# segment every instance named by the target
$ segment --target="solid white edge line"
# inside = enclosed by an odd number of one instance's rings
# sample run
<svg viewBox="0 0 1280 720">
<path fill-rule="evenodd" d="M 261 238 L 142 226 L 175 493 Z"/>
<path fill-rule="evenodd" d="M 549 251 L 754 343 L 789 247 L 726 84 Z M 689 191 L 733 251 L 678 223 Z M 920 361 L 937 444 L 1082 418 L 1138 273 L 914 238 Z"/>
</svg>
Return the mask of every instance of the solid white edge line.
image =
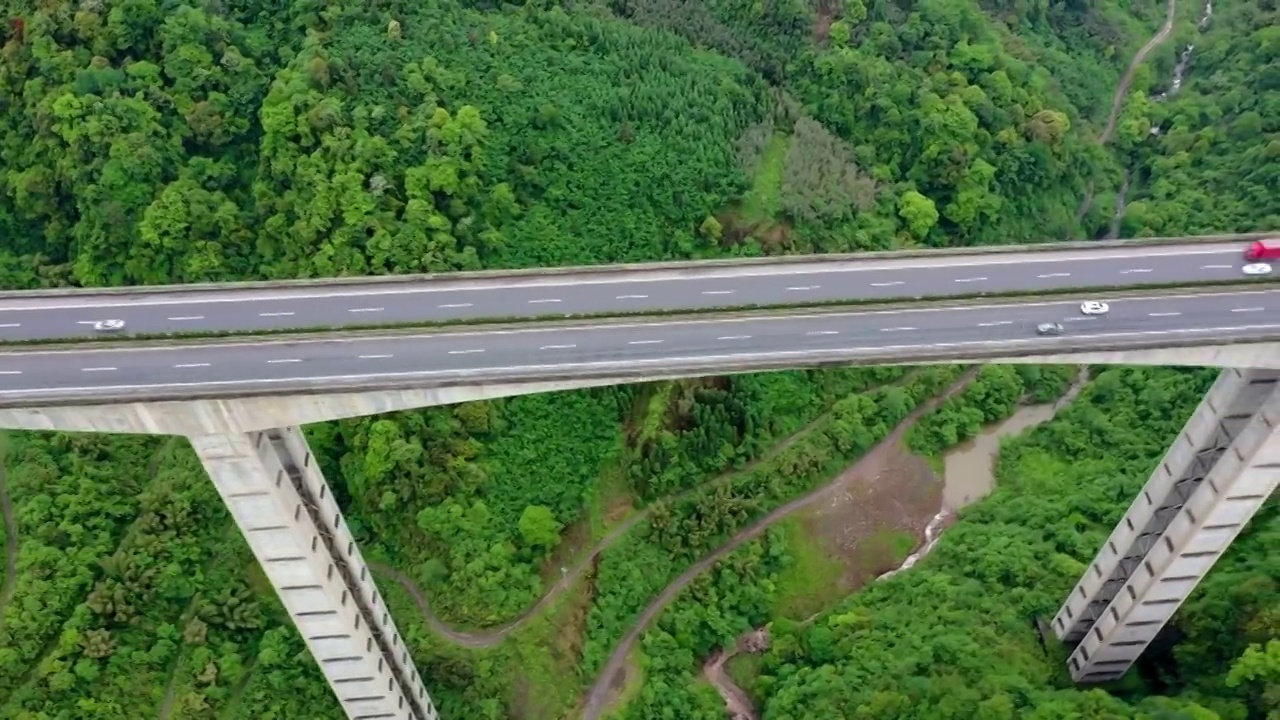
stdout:
<svg viewBox="0 0 1280 720">
<path fill-rule="evenodd" d="M 615 368 L 619 370 L 633 369 L 637 365 L 655 365 L 680 361 L 697 361 L 709 364 L 720 364 L 744 358 L 764 359 L 783 359 L 801 356 L 846 356 L 853 353 L 878 353 L 937 348 L 958 348 L 979 346 L 1020 345 L 1040 343 L 1052 346 L 1045 349 L 1044 354 L 1070 352 L 1079 353 L 1098 352 L 1090 350 L 1074 350 L 1051 347 L 1081 340 L 1095 340 L 1120 337 L 1180 335 L 1214 332 L 1234 332 L 1254 330 L 1280 330 L 1280 324 L 1255 325 L 1079 335 L 962 342 L 786 351 L 733 353 L 718 355 L 673 356 L 662 358 L 634 358 L 617 361 L 569 362 L 550 364 L 433 370 L 306 377 L 278 378 L 133 385 L 111 385 L 63 388 L 43 388 L 4 390 L 3 395 L 25 395 L 54 392 L 68 393 L 110 390 L 140 390 L 191 387 L 276 384 L 301 381 L 320 382 L 359 380 L 367 378 L 402 378 L 425 377 L 473 372 L 554 371 L 569 368 Z"/>
</svg>

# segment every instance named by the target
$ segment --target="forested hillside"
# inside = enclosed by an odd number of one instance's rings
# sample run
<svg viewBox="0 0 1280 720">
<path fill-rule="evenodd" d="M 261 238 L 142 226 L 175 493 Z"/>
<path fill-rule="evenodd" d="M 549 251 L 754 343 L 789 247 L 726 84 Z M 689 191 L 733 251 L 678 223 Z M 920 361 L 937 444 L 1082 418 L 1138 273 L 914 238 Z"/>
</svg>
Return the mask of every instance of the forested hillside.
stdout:
<svg viewBox="0 0 1280 720">
<path fill-rule="evenodd" d="M 1125 67 L 1166 20 L 1166 0 L 616 0 L 527 2 L 191 0 L 0 1 L 0 287 L 27 288 L 307 277 L 1056 240 L 1105 235 L 1128 172 L 1123 235 L 1256 230 L 1279 227 L 1280 20 L 1274 4 L 1226 0 L 1202 32 L 1197 8 L 1177 8 L 1173 31 L 1125 86 Z M 530 396 L 316 425 L 307 434 L 446 719 L 566 718 L 607 709 L 624 718 L 722 718 L 726 705 L 697 673 L 706 656 L 749 629 L 773 622 L 773 649 L 729 666 L 767 718 L 1130 717 L 1253 720 L 1280 706 L 1277 676 L 1276 512 L 1262 516 L 1177 620 L 1177 643 L 1110 693 L 1070 689 L 1057 652 L 1040 650 L 1025 614 L 1053 610 L 1211 379 L 1209 372 L 1109 369 L 1068 410 L 1004 454 L 996 495 L 964 516 L 921 567 L 851 597 L 794 517 L 887 437 L 933 459 L 1028 401 L 1061 397 L 1075 369 L 927 367 L 773 373 Z M 172 439 L 12 432 L 3 437 L 4 562 L 0 579 L 0 719 L 337 719 L 337 705 L 186 444 Z M 918 540 L 922 522 L 872 528 L 854 585 L 897 564 Z M 1156 103 L 1184 43 L 1197 48 L 1179 92 Z M 937 508 L 936 487 L 900 504 L 927 519 Z M 1050 497 L 1074 487 L 1079 517 L 1062 518 Z"/>
</svg>

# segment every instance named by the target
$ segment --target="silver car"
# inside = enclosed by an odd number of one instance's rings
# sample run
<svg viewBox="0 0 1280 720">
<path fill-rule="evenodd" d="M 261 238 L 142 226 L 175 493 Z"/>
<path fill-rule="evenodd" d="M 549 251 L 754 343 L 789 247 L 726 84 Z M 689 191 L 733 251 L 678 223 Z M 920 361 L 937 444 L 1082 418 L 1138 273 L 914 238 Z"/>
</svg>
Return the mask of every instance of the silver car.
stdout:
<svg viewBox="0 0 1280 720">
<path fill-rule="evenodd" d="M 1064 332 L 1064 326 L 1060 323 L 1052 322 L 1054 323 L 1043 323 L 1038 325 L 1036 329 L 1038 334 L 1044 336 L 1053 336 L 1062 335 Z"/>
<path fill-rule="evenodd" d="M 121 319 L 108 319 L 95 321 L 92 326 L 93 330 L 97 332 L 116 332 L 124 329 L 125 325 L 125 321 Z"/>
</svg>

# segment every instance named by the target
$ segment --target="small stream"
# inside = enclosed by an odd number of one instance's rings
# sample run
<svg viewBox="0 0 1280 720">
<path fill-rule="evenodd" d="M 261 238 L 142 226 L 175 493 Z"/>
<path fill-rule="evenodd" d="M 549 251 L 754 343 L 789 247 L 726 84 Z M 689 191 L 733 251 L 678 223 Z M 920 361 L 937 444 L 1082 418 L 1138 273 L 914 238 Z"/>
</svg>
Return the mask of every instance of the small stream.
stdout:
<svg viewBox="0 0 1280 720">
<path fill-rule="evenodd" d="M 1178 93 L 1185 79 L 1195 47 L 1195 43 L 1189 43 L 1182 51 L 1173 71 L 1168 89 L 1152 96 L 1152 101 L 1161 102 Z M 1117 239 L 1126 208 L 1126 197 L 1129 190 L 1130 173 L 1126 169 L 1122 184 L 1118 191 L 1115 206 L 1115 210 L 1106 239 Z M 1202 15 L 1197 27 L 1199 32 L 1203 32 L 1208 26 L 1213 12 L 1212 0 L 1206 0 Z M 1162 127 L 1151 127 L 1150 134 L 1159 135 L 1162 131 Z"/>
<path fill-rule="evenodd" d="M 1157 102 L 1162 101 L 1176 94 L 1180 89 L 1190 62 L 1195 46 L 1193 42 L 1186 46 L 1180 55 L 1173 72 L 1169 89 L 1156 95 L 1152 99 Z M 1208 27 L 1213 11 L 1212 0 L 1207 0 L 1200 20 L 1197 26 L 1198 31 L 1202 32 Z"/>
<path fill-rule="evenodd" d="M 905 559 L 899 567 L 881 574 L 876 580 L 882 580 L 912 567 L 932 550 L 941 536 L 944 524 L 960 509 L 987 496 L 995 487 L 995 463 L 998 457 L 1001 441 L 1020 434 L 1051 419 L 1077 396 L 1088 380 L 1087 369 L 1082 367 L 1076 379 L 1066 393 L 1054 403 L 1020 407 L 1011 417 L 998 424 L 984 429 L 979 435 L 948 452 L 944 459 L 943 495 L 940 511 L 932 517 L 925 529 L 923 545 Z"/>
<path fill-rule="evenodd" d="M 981 499 L 991 492 L 995 485 L 995 463 L 1003 439 L 1015 436 L 1052 419 L 1060 410 L 1074 400 L 1088 380 L 1087 368 L 1082 366 L 1074 382 L 1064 395 L 1053 403 L 1020 407 L 1005 421 L 986 428 L 976 437 L 948 452 L 944 459 L 943 496 L 940 509 L 925 526 L 923 544 L 897 567 L 876 577 L 874 581 L 880 581 L 914 566 L 932 550 L 940 538 L 945 525 L 958 509 Z M 732 647 L 716 651 L 703 665 L 704 678 L 715 688 L 726 704 L 727 716 L 732 720 L 756 720 L 759 716 L 748 695 L 732 681 L 724 670 L 725 663 L 740 652 L 761 652 L 769 645 L 768 627 L 755 629 L 741 638 Z M 822 615 L 821 611 L 801 622 L 807 623 Z"/>
</svg>

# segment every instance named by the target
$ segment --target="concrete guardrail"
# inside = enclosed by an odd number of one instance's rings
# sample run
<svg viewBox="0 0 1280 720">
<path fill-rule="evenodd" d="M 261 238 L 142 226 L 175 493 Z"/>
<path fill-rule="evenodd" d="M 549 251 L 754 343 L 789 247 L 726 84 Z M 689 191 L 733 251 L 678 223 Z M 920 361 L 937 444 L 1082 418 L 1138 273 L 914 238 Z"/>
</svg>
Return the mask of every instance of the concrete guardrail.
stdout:
<svg viewBox="0 0 1280 720">
<path fill-rule="evenodd" d="M 935 258 L 1108 249 L 1176 247 L 1189 245 L 1230 242 L 1247 242 L 1280 235 L 1276 232 L 1240 233 L 1171 238 L 1149 238 L 1091 241 L 1079 241 L 956 248 L 922 249 L 831 254 L 774 256 L 757 258 L 744 258 L 519 269 L 307 279 L 96 288 L 50 288 L 34 290 L 0 290 L 0 300 L 22 298 L 170 294 L 265 290 L 281 290 L 362 285 L 392 286 L 417 283 L 447 281 L 460 284 L 475 281 L 516 280 L 576 275 L 603 276 L 643 272 L 684 271 L 776 265 L 823 264 L 855 261 L 864 262 L 930 257 Z"/>
</svg>

